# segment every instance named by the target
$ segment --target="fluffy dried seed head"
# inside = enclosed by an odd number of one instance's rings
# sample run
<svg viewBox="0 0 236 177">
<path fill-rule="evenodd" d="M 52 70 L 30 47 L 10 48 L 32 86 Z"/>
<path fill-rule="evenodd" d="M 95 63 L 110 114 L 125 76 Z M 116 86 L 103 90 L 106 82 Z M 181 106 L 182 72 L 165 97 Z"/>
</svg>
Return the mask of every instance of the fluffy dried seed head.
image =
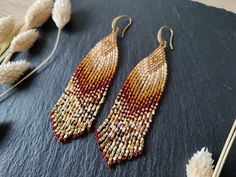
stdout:
<svg viewBox="0 0 236 177">
<path fill-rule="evenodd" d="M 71 5 L 70 0 L 55 0 L 55 1 L 52 13 L 52 17 L 56 25 L 59 29 L 61 29 L 70 21 L 71 17 Z"/>
<path fill-rule="evenodd" d="M 213 169 L 214 167 L 213 162 L 212 155 L 213 154 L 209 153 L 208 149 L 204 147 L 204 148 L 201 149 L 201 151 L 197 151 L 189 161 L 189 162 L 186 166 L 186 171 L 187 177 L 211 177 L 213 173 Z"/>
<path fill-rule="evenodd" d="M 27 10 L 25 18 L 25 25 L 26 29 L 36 28 L 41 26 L 47 21 L 50 16 L 52 12 L 53 2 L 53 0 L 38 0 Z"/>
<path fill-rule="evenodd" d="M 4 85 L 5 84 L 11 84 L 15 82 L 19 77 L 23 75 L 28 68 L 30 64 L 30 63 L 24 60 L 20 60 L 20 61 L 13 62 L 9 62 L 5 64 L 1 64 L 0 67 L 0 84 Z"/>
<path fill-rule="evenodd" d="M 15 26 L 15 19 L 11 16 L 8 16 L 0 18 L 0 42 L 5 38 L 7 34 L 9 34 L 12 30 L 13 32 L 13 30 Z"/>
<path fill-rule="evenodd" d="M 15 37 L 13 39 L 11 43 L 10 50 L 12 53 L 17 52 L 27 51 L 34 43 L 37 39 L 38 39 L 39 35 L 37 31 L 38 30 L 32 29 L 30 30 L 28 30 L 19 34 Z"/>
</svg>

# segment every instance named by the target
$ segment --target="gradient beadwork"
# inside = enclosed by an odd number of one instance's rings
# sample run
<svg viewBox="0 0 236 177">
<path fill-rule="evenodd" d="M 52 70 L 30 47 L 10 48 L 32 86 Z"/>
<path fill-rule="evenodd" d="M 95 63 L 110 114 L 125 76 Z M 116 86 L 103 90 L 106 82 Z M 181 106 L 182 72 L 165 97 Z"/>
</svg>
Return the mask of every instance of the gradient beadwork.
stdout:
<svg viewBox="0 0 236 177">
<path fill-rule="evenodd" d="M 96 133 L 97 143 L 104 157 L 107 161 L 109 166 L 113 164 L 121 162 L 123 160 L 131 159 L 141 154 L 144 147 L 144 138 L 147 132 L 158 105 L 158 103 L 163 92 L 167 76 L 167 66 L 165 52 L 165 47 L 161 45 L 160 47 L 155 50 L 152 54 L 140 62 L 133 70 L 128 77 L 119 93 L 111 110 L 108 116 L 103 123 L 98 129 Z"/>
<path fill-rule="evenodd" d="M 89 130 L 98 112 L 100 107 L 103 102 L 109 86 L 114 75 L 117 64 L 118 59 L 117 36 L 117 32 L 112 32 L 97 44 L 87 55 L 78 67 L 70 80 L 68 85 L 60 98 L 54 107 L 51 112 L 51 116 L 52 128 L 53 128 L 55 137 L 57 138 L 59 142 L 64 142 L 71 138 L 76 138 L 82 135 L 85 130 Z"/>
</svg>

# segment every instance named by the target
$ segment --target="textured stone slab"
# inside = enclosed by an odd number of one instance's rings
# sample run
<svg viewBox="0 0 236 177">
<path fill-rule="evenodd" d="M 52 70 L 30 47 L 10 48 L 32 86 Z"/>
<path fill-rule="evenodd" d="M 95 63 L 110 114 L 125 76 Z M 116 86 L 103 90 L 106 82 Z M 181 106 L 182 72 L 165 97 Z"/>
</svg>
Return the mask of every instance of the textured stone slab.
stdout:
<svg viewBox="0 0 236 177">
<path fill-rule="evenodd" d="M 20 177 L 87 177 L 108 176 L 119 177 L 123 176 L 130 177 L 185 177 L 185 165 L 193 153 L 206 145 L 213 154 L 213 158 L 217 160 L 236 115 L 236 58 L 235 42 L 236 38 L 236 16 L 232 13 L 228 13 L 223 10 L 208 7 L 204 5 L 190 1 L 180 0 L 135 0 L 87 0 L 81 1 L 73 0 L 73 13 L 71 22 L 62 33 L 61 42 L 52 62 L 16 89 L 4 100 L 0 102 L 0 177 L 7 177 L 15 176 Z M 138 62 L 153 51 L 157 46 L 156 34 L 162 25 L 168 25 L 174 28 L 175 34 L 173 52 L 167 52 L 168 73 L 167 86 L 161 101 L 159 108 L 145 140 L 144 156 L 117 166 L 112 169 L 106 168 L 105 162 L 96 145 L 94 132 L 106 117 L 120 89 L 128 75 Z M 54 137 L 49 120 L 49 113 L 60 96 L 77 66 L 95 44 L 106 35 L 111 32 L 111 22 L 113 18 L 122 14 L 130 15 L 134 21 L 133 25 L 127 32 L 124 38 L 119 40 L 118 45 L 120 50 L 119 55 L 118 67 L 110 90 L 98 117 L 94 122 L 93 134 L 88 134 L 67 144 L 58 144 Z M 32 66 L 36 66 L 51 52 L 56 36 L 56 28 L 51 20 L 40 29 L 41 38 L 30 51 L 16 56 L 17 59 L 24 58 L 31 58 Z M 235 143 L 223 170 L 222 177 L 236 177 L 236 160 L 235 156 L 236 148 Z M 126 24 L 120 22 L 121 26 Z"/>
</svg>

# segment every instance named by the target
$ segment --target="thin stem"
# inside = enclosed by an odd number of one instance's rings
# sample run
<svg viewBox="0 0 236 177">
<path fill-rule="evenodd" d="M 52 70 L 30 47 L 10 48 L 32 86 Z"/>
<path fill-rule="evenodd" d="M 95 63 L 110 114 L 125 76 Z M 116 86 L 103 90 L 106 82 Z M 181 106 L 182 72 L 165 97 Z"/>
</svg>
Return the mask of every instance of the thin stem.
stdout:
<svg viewBox="0 0 236 177">
<path fill-rule="evenodd" d="M 225 162 L 226 158 L 227 157 L 231 147 L 235 139 L 236 135 L 236 118 L 234 122 L 234 123 L 228 136 L 222 151 L 219 159 L 216 166 L 212 177 L 219 177 L 221 171 Z"/>
<path fill-rule="evenodd" d="M 236 130 L 233 135 L 231 140 L 230 141 L 228 146 L 225 152 L 225 154 L 223 158 L 222 163 L 220 165 L 219 169 L 217 173 L 218 176 L 220 176 L 220 171 L 221 173 L 224 164 L 228 155 L 232 145 L 235 139 L 236 135 Z"/>
<path fill-rule="evenodd" d="M 3 54 L 6 50 L 9 44 L 3 43 L 5 44 L 1 44 L 3 45 L 0 47 L 0 54 Z"/>
<path fill-rule="evenodd" d="M 3 64 L 8 62 L 11 58 L 13 54 L 12 52 L 8 52 L 8 53 L 5 57 L 5 58 L 2 63 L 3 63 Z"/>
<path fill-rule="evenodd" d="M 6 90 L 2 93 L 0 94 L 0 98 L 7 94 L 9 92 L 17 86 L 28 78 L 32 75 L 37 71 L 44 65 L 48 62 L 55 52 L 57 48 L 59 41 L 61 30 L 62 29 L 58 29 L 58 31 L 56 41 L 54 45 L 54 47 L 52 51 L 48 57 L 38 66 L 28 74 L 15 84 L 11 87 Z"/>
<path fill-rule="evenodd" d="M 5 51 L 0 57 L 0 63 L 4 60 L 9 53 L 10 49 L 9 48 L 6 50 Z M 7 44 L 6 46 L 8 46 Z"/>
</svg>

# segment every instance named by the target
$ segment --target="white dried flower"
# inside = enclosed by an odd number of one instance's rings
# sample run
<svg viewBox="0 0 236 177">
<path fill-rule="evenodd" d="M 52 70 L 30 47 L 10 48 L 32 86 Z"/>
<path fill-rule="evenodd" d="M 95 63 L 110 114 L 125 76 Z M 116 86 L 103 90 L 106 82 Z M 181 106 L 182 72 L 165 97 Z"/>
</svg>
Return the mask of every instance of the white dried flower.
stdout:
<svg viewBox="0 0 236 177">
<path fill-rule="evenodd" d="M 2 42 L 2 41 L 6 36 L 8 34 L 13 31 L 13 30 L 15 26 L 15 19 L 11 16 L 8 16 L 0 18 L 0 42 Z"/>
<path fill-rule="evenodd" d="M 55 1 L 52 13 L 52 17 L 56 25 L 59 29 L 61 29 L 70 21 L 71 17 L 71 5 L 70 0 L 55 0 Z"/>
<path fill-rule="evenodd" d="M 13 62 L 9 62 L 5 64 L 1 64 L 0 67 L 0 84 L 11 84 L 15 82 L 19 77 L 23 75 L 28 68 L 30 64 L 30 63 L 24 60 L 20 60 L 20 61 Z"/>
<path fill-rule="evenodd" d="M 202 151 L 197 151 L 189 161 L 189 162 L 186 166 L 186 171 L 187 177 L 212 177 L 214 165 L 213 164 L 214 160 L 212 158 L 212 154 L 209 152 L 207 148 L 204 147 L 200 150 Z"/>
<path fill-rule="evenodd" d="M 52 12 L 53 2 L 53 0 L 38 0 L 27 10 L 25 18 L 25 25 L 26 29 L 36 28 L 41 26 L 47 21 L 50 16 Z"/>
<path fill-rule="evenodd" d="M 13 39 L 11 43 L 10 48 L 11 53 L 17 52 L 21 52 L 26 51 L 32 46 L 37 39 L 38 39 L 39 35 L 37 31 L 38 30 L 32 29 L 30 30 L 28 30 L 19 34 L 15 37 Z"/>
</svg>

